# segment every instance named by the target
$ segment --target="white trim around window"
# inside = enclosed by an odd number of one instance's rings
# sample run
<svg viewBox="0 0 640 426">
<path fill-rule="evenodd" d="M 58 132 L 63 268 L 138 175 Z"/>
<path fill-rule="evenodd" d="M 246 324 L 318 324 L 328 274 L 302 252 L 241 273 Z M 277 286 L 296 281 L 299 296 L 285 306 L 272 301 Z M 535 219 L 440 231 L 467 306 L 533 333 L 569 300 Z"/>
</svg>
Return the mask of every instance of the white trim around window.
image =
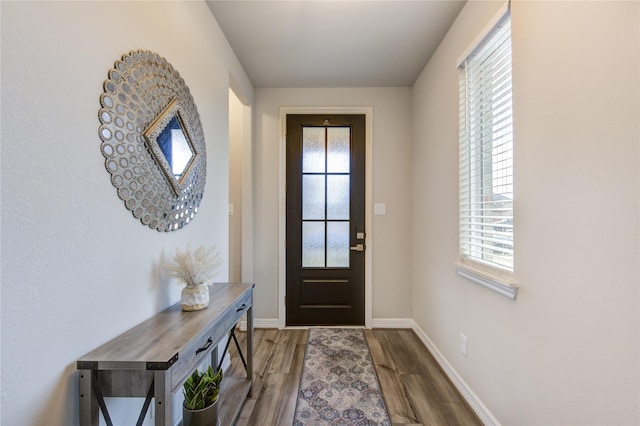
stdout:
<svg viewBox="0 0 640 426">
<path fill-rule="evenodd" d="M 514 191 L 513 158 L 514 146 L 512 108 L 511 34 L 509 2 L 505 3 L 458 60 L 460 116 L 460 173 L 459 177 L 460 217 L 460 259 L 456 266 L 457 274 L 512 299 L 516 298 L 518 286 L 513 278 L 514 266 Z"/>
<path fill-rule="evenodd" d="M 481 267 L 460 261 L 455 264 L 456 273 L 460 276 L 496 292 L 510 299 L 515 300 L 517 296 L 519 285 L 511 275 L 500 275 L 493 270 L 485 269 Z"/>
</svg>

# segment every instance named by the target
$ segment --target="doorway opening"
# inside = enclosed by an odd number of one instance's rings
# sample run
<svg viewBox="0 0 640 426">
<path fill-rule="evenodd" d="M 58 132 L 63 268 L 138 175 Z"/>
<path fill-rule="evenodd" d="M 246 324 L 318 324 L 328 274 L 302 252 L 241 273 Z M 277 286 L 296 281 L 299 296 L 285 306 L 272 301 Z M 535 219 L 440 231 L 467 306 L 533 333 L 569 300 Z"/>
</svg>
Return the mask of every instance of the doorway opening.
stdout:
<svg viewBox="0 0 640 426">
<path fill-rule="evenodd" d="M 229 94 L 229 236 L 228 242 L 229 264 L 228 278 L 230 282 L 253 282 L 253 237 L 252 216 L 253 212 L 252 193 L 252 145 L 251 106 L 244 104 L 234 90 L 230 87 Z"/>
</svg>

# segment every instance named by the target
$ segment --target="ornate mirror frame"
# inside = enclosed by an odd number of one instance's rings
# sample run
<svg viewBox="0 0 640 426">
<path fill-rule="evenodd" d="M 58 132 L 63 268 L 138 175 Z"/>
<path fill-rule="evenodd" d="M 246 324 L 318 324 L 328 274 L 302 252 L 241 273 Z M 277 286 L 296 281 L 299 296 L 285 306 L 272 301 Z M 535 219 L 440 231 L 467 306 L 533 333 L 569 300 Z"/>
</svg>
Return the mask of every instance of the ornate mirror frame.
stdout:
<svg viewBox="0 0 640 426">
<path fill-rule="evenodd" d="M 105 165 L 118 196 L 136 219 L 153 229 L 167 232 L 181 229 L 193 220 L 202 200 L 206 178 L 206 146 L 198 112 L 188 88 L 180 75 L 167 60 L 156 53 L 139 50 L 123 55 L 109 72 L 100 99 L 101 108 L 98 113 L 100 124 L 101 152 L 105 159 Z M 181 147 L 186 157 L 176 171 L 171 152 Z M 176 139 L 172 144 L 172 134 Z"/>
<path fill-rule="evenodd" d="M 193 142 L 180 109 L 177 99 L 173 99 L 153 123 L 144 131 L 143 136 L 157 163 L 163 171 L 168 182 L 177 197 L 184 191 L 184 184 L 191 171 L 191 167 L 197 160 L 199 153 Z M 182 154 L 182 161 L 176 163 L 175 154 Z"/>
</svg>

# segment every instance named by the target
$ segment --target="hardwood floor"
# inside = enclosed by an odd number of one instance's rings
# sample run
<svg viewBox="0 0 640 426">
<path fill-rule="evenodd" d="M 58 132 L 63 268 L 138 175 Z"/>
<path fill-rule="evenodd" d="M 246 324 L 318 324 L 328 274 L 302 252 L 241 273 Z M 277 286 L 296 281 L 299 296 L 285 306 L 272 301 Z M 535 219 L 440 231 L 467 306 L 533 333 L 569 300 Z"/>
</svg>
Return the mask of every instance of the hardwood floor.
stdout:
<svg viewBox="0 0 640 426">
<path fill-rule="evenodd" d="M 393 425 L 480 425 L 480 422 L 441 370 L 435 360 L 412 330 L 400 329 L 364 330 L 385 400 Z M 236 425 L 241 426 L 271 426 L 292 425 L 308 332 L 301 329 L 276 330 L 272 329 L 256 329 L 254 343 L 254 384 L 251 398 L 246 401 Z M 231 344 L 232 364 L 227 375 L 243 375 L 244 371 L 234 348 Z M 246 333 L 236 332 L 242 345 Z"/>
</svg>

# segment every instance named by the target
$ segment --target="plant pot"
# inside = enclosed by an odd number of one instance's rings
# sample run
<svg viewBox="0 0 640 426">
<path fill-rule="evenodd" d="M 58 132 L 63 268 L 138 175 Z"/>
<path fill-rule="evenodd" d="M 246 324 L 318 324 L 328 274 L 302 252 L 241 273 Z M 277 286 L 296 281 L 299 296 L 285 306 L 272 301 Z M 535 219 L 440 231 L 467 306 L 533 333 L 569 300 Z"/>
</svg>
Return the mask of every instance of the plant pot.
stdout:
<svg viewBox="0 0 640 426">
<path fill-rule="evenodd" d="M 207 285 L 201 285 L 199 286 L 187 286 L 183 288 L 181 295 L 181 304 L 182 310 L 187 311 L 194 311 L 203 309 L 207 307 L 209 303 L 209 289 Z"/>
<path fill-rule="evenodd" d="M 192 410 L 186 409 L 183 405 L 183 426 L 219 426 L 220 422 L 218 416 L 218 399 L 214 404 L 199 410 Z"/>
</svg>

